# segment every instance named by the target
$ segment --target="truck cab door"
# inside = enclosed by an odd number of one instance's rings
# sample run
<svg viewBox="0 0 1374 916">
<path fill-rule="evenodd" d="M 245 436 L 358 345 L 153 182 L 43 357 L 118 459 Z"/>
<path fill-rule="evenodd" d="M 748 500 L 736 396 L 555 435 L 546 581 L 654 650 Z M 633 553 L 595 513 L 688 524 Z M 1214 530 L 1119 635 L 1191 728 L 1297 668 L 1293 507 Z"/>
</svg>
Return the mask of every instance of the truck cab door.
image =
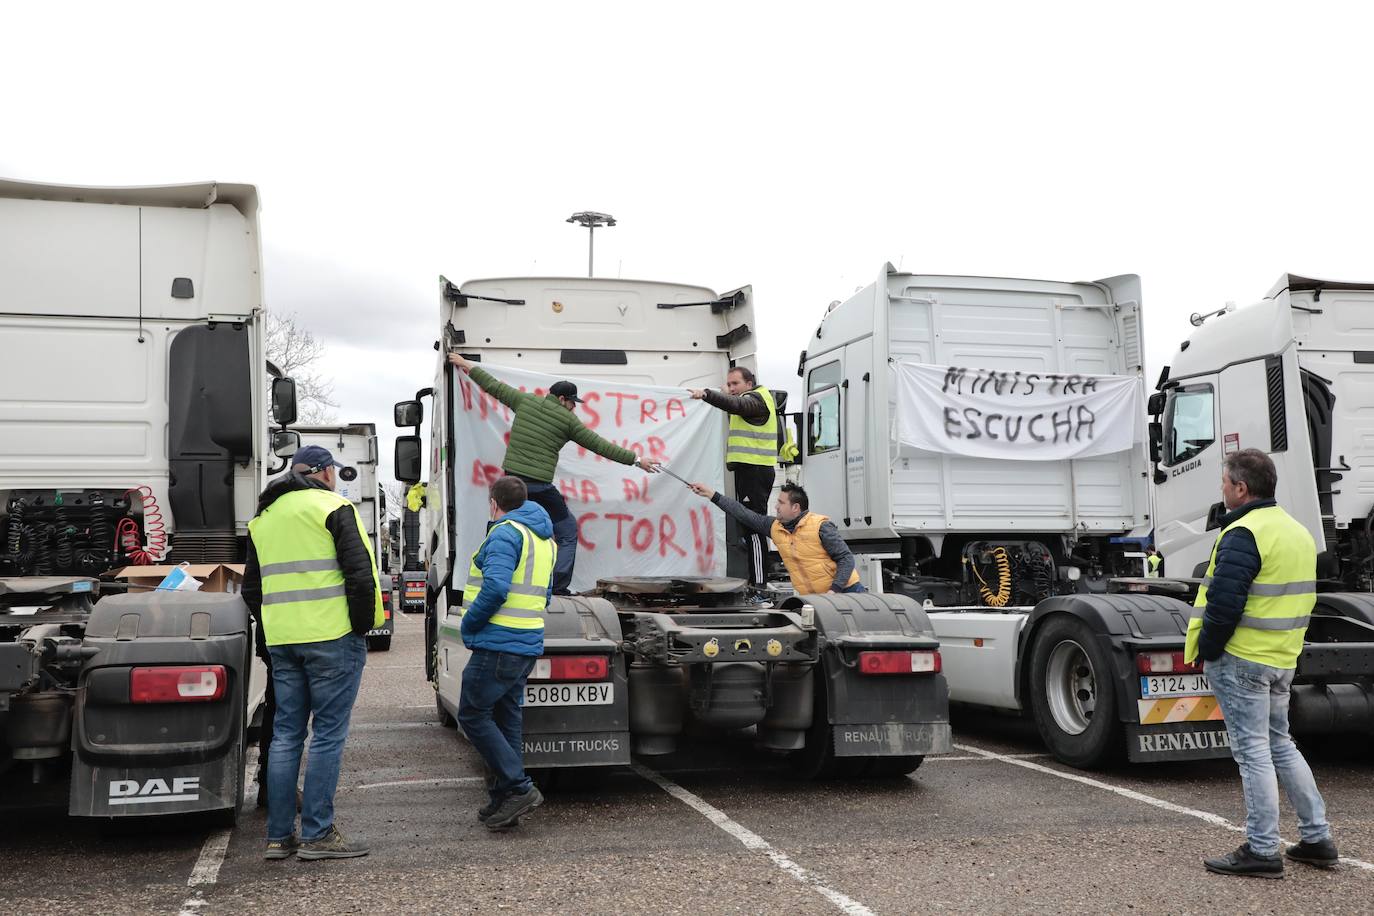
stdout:
<svg viewBox="0 0 1374 916">
<path fill-rule="evenodd" d="M 1168 576 L 1191 577 L 1195 565 L 1208 559 L 1216 533 L 1207 528 L 1209 508 L 1220 499 L 1221 438 L 1217 431 L 1219 423 L 1218 375 L 1193 376 L 1168 390 L 1162 416 L 1162 438 L 1156 490 L 1156 514 L 1159 521 L 1154 541 L 1163 555 Z"/>
<path fill-rule="evenodd" d="M 800 445 L 804 456 L 805 484 L 814 493 L 843 493 L 847 484 L 845 459 L 845 447 L 849 438 L 843 422 L 845 401 L 843 362 L 843 350 L 833 358 L 808 367 L 805 378 L 806 393 L 803 423 L 803 441 Z M 812 506 L 815 511 L 833 517 L 842 517 L 846 510 L 844 506 Z"/>
</svg>

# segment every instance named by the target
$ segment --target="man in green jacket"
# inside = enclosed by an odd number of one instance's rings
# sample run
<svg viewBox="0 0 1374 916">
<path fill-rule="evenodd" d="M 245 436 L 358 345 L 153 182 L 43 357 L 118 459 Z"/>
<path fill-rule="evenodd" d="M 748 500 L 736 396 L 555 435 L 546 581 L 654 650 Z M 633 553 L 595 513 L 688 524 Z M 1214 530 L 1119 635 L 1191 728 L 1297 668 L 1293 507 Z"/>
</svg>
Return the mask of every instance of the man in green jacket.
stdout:
<svg viewBox="0 0 1374 916">
<path fill-rule="evenodd" d="M 572 412 L 580 401 L 575 384 L 566 380 L 555 382 L 544 397 L 523 392 L 494 378 L 490 373 L 453 351 L 448 357 L 450 364 L 468 375 L 478 386 L 514 412 L 510 436 L 502 465 L 505 474 L 520 478 L 526 483 L 529 500 L 542 506 L 549 513 L 558 550 L 552 583 L 553 595 L 569 595 L 578 541 L 578 526 L 557 486 L 553 483 L 560 451 L 570 441 L 609 460 L 656 473 L 661 462 L 637 457 L 631 450 L 615 445 L 586 427 Z"/>
</svg>

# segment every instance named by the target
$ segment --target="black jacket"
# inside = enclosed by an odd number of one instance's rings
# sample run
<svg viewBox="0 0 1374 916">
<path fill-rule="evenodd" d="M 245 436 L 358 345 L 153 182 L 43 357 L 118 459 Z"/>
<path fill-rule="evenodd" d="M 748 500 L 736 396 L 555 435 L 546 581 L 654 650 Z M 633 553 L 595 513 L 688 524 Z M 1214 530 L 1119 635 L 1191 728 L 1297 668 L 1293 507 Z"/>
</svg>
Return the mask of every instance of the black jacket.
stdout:
<svg viewBox="0 0 1374 916">
<path fill-rule="evenodd" d="M 766 422 L 769 414 L 767 405 L 761 395 L 755 387 L 741 396 L 733 396 L 721 391 L 705 389 L 703 400 L 708 404 L 731 414 L 740 416 L 753 425 L 760 426 Z"/>
<path fill-rule="evenodd" d="M 350 620 L 354 634 L 364 635 L 373 627 L 378 580 L 367 546 L 360 533 L 356 519 L 356 509 L 350 504 L 341 506 L 327 517 L 325 524 L 334 541 L 337 559 L 344 576 Z M 262 625 L 262 586 L 259 562 L 250 535 L 242 594 L 257 625 L 259 654 L 265 654 Z M 260 515 L 265 508 L 287 493 L 309 488 L 328 489 L 322 482 L 293 472 L 269 484 L 259 496 L 256 513 Z"/>
<path fill-rule="evenodd" d="M 1250 586 L 1260 571 L 1262 560 L 1253 534 L 1246 528 L 1237 528 L 1222 535 L 1216 550 L 1216 562 L 1211 581 L 1207 586 L 1207 602 L 1198 643 L 1199 656 L 1210 662 L 1221 657 L 1243 614 Z M 1253 501 L 1233 510 L 1220 519 L 1223 529 L 1254 509 L 1273 507 L 1277 502 L 1273 498 Z"/>
</svg>

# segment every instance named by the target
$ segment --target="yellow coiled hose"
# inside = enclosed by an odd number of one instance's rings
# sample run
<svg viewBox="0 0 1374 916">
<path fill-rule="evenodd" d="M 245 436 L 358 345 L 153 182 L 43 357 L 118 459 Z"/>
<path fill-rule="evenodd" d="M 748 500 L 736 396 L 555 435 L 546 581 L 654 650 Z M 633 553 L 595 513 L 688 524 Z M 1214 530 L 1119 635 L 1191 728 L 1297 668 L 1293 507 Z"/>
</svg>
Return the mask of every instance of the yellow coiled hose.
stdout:
<svg viewBox="0 0 1374 916">
<path fill-rule="evenodd" d="M 1007 605 L 1012 595 L 1012 579 L 1009 558 L 1006 550 L 1002 547 L 992 548 L 993 559 L 997 568 L 998 586 L 995 593 L 979 572 L 977 563 L 970 564 L 975 576 L 978 580 L 980 595 L 987 606 L 1000 608 Z"/>
</svg>

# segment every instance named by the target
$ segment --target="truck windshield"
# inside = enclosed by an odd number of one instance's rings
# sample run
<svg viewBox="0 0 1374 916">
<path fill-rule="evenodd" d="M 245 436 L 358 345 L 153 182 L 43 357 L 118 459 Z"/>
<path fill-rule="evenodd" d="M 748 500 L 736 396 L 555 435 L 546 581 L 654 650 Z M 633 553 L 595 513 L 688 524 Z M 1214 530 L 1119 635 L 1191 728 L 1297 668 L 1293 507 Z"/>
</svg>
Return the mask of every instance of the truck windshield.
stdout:
<svg viewBox="0 0 1374 916">
<path fill-rule="evenodd" d="M 1203 384 L 1183 387 L 1175 390 L 1169 399 L 1165 420 L 1166 435 L 1165 448 L 1165 465 L 1176 465 L 1201 453 L 1215 441 L 1214 422 L 1214 394 L 1212 386 Z"/>
</svg>

